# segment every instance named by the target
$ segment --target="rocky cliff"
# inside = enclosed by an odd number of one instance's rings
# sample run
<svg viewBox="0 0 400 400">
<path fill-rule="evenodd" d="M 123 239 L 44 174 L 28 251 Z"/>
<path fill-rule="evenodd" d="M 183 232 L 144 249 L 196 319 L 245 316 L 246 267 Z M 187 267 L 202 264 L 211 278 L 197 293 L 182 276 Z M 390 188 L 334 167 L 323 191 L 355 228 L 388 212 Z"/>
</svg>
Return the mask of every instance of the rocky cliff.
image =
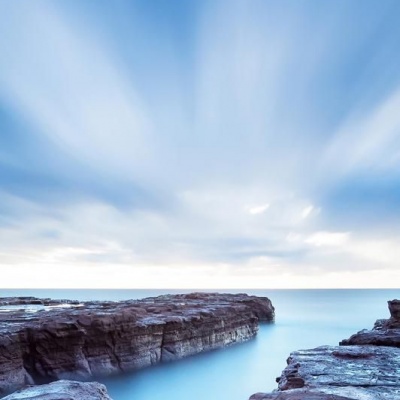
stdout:
<svg viewBox="0 0 400 400">
<path fill-rule="evenodd" d="M 0 395 L 20 388 L 26 384 L 39 384 L 61 379 L 88 379 L 95 376 L 115 374 L 120 372 L 142 368 L 165 361 L 169 361 L 251 339 L 257 332 L 259 321 L 274 321 L 274 309 L 269 299 L 241 294 L 194 293 L 183 295 L 168 295 L 151 298 L 118 302 L 98 302 L 56 301 L 48 299 L 24 298 L 0 298 Z"/>
<path fill-rule="evenodd" d="M 291 353 L 287 361 L 287 366 L 278 380 L 278 390 L 270 394 L 258 393 L 252 396 L 250 400 L 400 400 L 400 328 L 400 301 L 394 300 L 388 302 L 391 317 L 386 320 L 378 320 L 372 330 L 363 330 L 349 339 L 341 341 L 342 346 L 324 346 L 314 349 L 298 351 Z"/>
<path fill-rule="evenodd" d="M 108 395 L 105 386 L 96 382 L 85 383 L 73 381 L 62 380 L 48 384 L 34 386 L 30 386 L 20 390 L 2 399 L 3 400 L 63 400 L 112 400 Z"/>
</svg>

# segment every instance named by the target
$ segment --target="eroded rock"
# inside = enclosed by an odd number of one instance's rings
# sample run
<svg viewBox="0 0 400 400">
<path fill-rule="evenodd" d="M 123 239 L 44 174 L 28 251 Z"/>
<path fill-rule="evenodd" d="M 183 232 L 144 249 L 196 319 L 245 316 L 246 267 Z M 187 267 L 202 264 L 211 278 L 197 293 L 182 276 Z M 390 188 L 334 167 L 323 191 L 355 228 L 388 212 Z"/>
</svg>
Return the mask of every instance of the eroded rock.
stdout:
<svg viewBox="0 0 400 400">
<path fill-rule="evenodd" d="M 26 400 L 30 399 L 41 400 L 112 400 L 107 393 L 105 386 L 96 382 L 83 383 L 74 381 L 61 380 L 49 384 L 39 385 L 27 387 L 16 392 L 2 399 L 3 400 Z"/>
<path fill-rule="evenodd" d="M 249 400 L 351 400 L 352 398 L 328 394 L 315 390 L 294 389 L 286 392 L 276 392 L 268 394 L 264 393 L 257 393 L 251 396 Z"/>
<path fill-rule="evenodd" d="M 182 295 L 168 295 L 151 298 L 118 302 L 98 302 L 56 301 L 48 299 L 24 298 L 9 298 L 0 300 L 0 394 L 11 392 L 27 384 L 44 383 L 61 379 L 73 379 L 84 380 L 95 376 L 115 374 L 120 372 L 142 368 L 165 361 L 169 361 L 251 339 L 257 332 L 259 321 L 274 321 L 274 309 L 269 299 L 241 294 L 194 293 Z"/>
<path fill-rule="evenodd" d="M 395 348 L 371 346 L 351 346 L 347 347 L 333 346 L 323 346 L 315 349 L 297 351 L 290 354 L 287 366 L 279 379 L 278 390 L 270 394 L 258 393 L 252 396 L 250 400 L 381 400 L 400 400 L 400 378 L 398 374 L 400 367 L 400 349 Z"/>
<path fill-rule="evenodd" d="M 372 330 L 363 330 L 353 335 L 349 339 L 341 340 L 340 345 L 372 345 L 381 346 L 400 347 L 400 300 L 388 301 L 388 306 L 390 313 L 390 318 L 385 320 L 377 320 Z"/>
</svg>

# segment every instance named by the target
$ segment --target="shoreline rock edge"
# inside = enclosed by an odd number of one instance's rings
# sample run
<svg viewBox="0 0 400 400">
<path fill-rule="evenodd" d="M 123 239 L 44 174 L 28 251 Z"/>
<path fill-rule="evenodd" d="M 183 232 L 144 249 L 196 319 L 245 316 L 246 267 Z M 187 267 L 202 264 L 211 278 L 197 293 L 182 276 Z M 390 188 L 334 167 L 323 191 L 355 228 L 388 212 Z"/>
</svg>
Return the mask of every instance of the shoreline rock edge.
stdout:
<svg viewBox="0 0 400 400">
<path fill-rule="evenodd" d="M 193 293 L 177 295 L 167 295 L 137 300 L 129 300 L 120 302 L 102 301 L 83 302 L 64 300 L 41 299 L 30 297 L 0 298 L 0 397 L 30 384 L 41 384 L 59 380 L 90 380 L 94 378 L 143 368 L 162 362 L 170 361 L 248 340 L 256 335 L 260 321 L 274 322 L 274 308 L 268 298 L 242 294 Z"/>
<path fill-rule="evenodd" d="M 287 361 L 287 366 L 278 380 L 278 389 L 270 393 L 257 393 L 251 396 L 249 400 L 400 400 L 400 377 L 398 373 L 400 369 L 400 300 L 393 300 L 388 302 L 390 318 L 385 320 L 378 320 L 372 330 L 363 330 L 347 339 L 340 342 L 340 346 L 323 346 L 313 349 L 295 351 L 291 353 Z"/>
<path fill-rule="evenodd" d="M 62 380 L 51 383 L 42 385 L 29 386 L 1 399 L 4 400 L 27 400 L 31 399 L 40 400 L 111 400 L 104 385 L 97 382 L 82 382 L 63 380 Z"/>
</svg>

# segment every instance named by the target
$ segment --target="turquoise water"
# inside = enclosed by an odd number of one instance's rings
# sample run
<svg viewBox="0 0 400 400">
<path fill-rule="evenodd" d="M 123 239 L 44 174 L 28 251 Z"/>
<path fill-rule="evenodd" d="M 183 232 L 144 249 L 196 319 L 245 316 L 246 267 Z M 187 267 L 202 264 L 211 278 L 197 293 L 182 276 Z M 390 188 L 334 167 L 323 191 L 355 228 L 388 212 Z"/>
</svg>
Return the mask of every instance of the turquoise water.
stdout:
<svg viewBox="0 0 400 400">
<path fill-rule="evenodd" d="M 400 289 L 391 290 L 232 290 L 228 292 L 245 292 L 251 294 L 267 296 L 272 300 L 276 310 L 276 323 L 262 325 L 257 338 L 246 343 L 135 372 L 112 378 L 102 379 L 114 400 L 209 400 L 246 400 L 252 394 L 259 391 L 269 391 L 276 388 L 275 380 L 285 366 L 285 361 L 292 350 L 310 348 L 325 344 L 335 345 L 341 340 L 362 329 L 372 327 L 376 319 L 388 317 L 387 300 L 400 298 Z M 1 290 L 1 296 L 30 295 L 41 297 L 64 298 L 83 300 L 120 300 L 132 298 L 140 298 L 167 293 L 180 293 L 189 291 L 155 290 Z"/>
</svg>

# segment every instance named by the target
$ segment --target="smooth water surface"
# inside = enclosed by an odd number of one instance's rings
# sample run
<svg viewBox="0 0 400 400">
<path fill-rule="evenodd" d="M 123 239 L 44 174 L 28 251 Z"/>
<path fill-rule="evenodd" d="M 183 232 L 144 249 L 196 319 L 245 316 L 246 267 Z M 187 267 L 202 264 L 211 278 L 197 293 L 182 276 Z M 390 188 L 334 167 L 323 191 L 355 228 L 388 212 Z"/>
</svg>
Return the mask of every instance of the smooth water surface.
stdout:
<svg viewBox="0 0 400 400">
<path fill-rule="evenodd" d="M 376 319 L 388 318 L 387 300 L 400 297 L 400 290 L 232 290 L 228 292 L 242 292 L 270 297 L 276 310 L 276 324 L 263 324 L 256 339 L 235 346 L 198 355 L 181 360 L 112 378 L 100 379 L 106 385 L 113 400 L 187 400 L 189 396 L 191 400 L 246 400 L 252 394 L 259 391 L 270 391 L 277 387 L 275 380 L 285 366 L 289 353 L 294 350 L 316 347 L 323 344 L 335 345 L 341 340 L 362 329 L 372 327 Z M 67 298 L 82 300 L 120 300 L 132 298 L 140 298 L 167 293 L 179 293 L 191 291 L 164 290 L 1 290 L 1 296 L 26 295 L 63 299 Z"/>
</svg>

